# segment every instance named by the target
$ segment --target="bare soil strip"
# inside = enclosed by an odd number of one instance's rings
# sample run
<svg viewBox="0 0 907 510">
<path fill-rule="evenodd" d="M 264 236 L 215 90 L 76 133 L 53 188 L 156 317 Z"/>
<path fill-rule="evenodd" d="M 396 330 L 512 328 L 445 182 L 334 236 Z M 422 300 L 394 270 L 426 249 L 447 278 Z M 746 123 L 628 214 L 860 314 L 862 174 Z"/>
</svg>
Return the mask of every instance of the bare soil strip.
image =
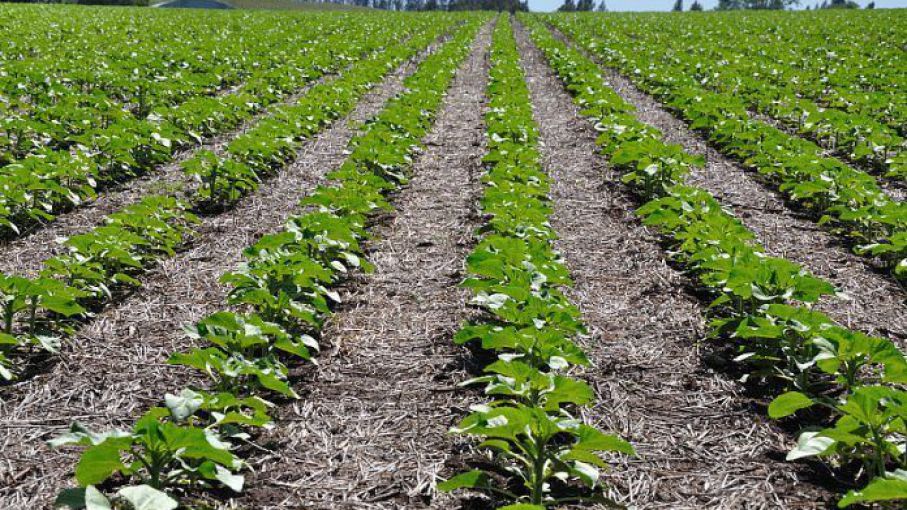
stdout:
<svg viewBox="0 0 907 510">
<path fill-rule="evenodd" d="M 240 125 L 237 129 L 221 134 L 206 140 L 201 144 L 179 152 L 174 160 L 139 177 L 99 192 L 97 199 L 58 216 L 52 223 L 36 228 L 30 233 L 0 246 L 3 256 L 0 260 L 0 273 L 33 275 L 39 271 L 46 259 L 65 252 L 65 248 L 57 240 L 86 232 L 102 223 L 107 216 L 154 194 L 174 194 L 181 195 L 194 189 L 196 185 L 192 178 L 185 175 L 180 165 L 201 150 L 210 150 L 223 157 L 227 145 L 236 138 L 244 134 L 277 108 L 296 103 L 313 87 L 327 80 L 335 79 L 338 73 L 324 75 L 306 85 L 303 89 L 268 107 Z"/>
<path fill-rule="evenodd" d="M 44 509 L 60 489 L 72 483 L 72 471 L 78 458 L 75 451 L 52 451 L 43 443 L 77 420 L 98 427 L 125 426 L 148 408 L 159 403 L 165 392 L 175 392 L 187 384 L 196 373 L 164 364 L 171 353 L 192 347 L 180 328 L 224 307 L 225 288 L 217 282 L 222 273 L 240 264 L 242 250 L 264 234 L 278 231 L 297 208 L 297 202 L 323 180 L 325 173 L 345 160 L 347 144 L 361 124 L 380 110 L 385 102 L 403 89 L 402 80 L 416 68 L 419 58 L 402 65 L 379 86 L 365 95 L 351 115 L 303 146 L 295 163 L 241 202 L 234 210 L 204 220 L 191 249 L 165 261 L 149 274 L 141 289 L 117 306 L 110 307 L 80 330 L 65 346 L 58 363 L 46 372 L 2 390 L 0 404 L 0 508 Z"/>
<path fill-rule="evenodd" d="M 667 142 L 680 144 L 691 154 L 702 154 L 708 163 L 703 167 L 693 170 L 688 178 L 689 183 L 709 191 L 755 233 L 769 255 L 783 257 L 800 264 L 812 273 L 828 280 L 845 293 L 850 299 L 825 298 L 817 307 L 843 325 L 869 333 L 886 336 L 898 342 L 901 347 L 907 346 L 907 290 L 892 279 L 874 269 L 865 258 L 854 254 L 835 236 L 825 231 L 812 220 L 789 208 L 781 196 L 760 183 L 756 175 L 746 170 L 708 145 L 705 139 L 688 128 L 685 122 L 674 116 L 652 97 L 639 90 L 628 80 L 612 69 L 601 66 L 603 76 L 609 85 L 637 109 L 637 119 L 661 129 Z"/>
<path fill-rule="evenodd" d="M 778 430 L 740 395 L 738 383 L 704 368 L 700 361 L 703 318 L 698 302 L 682 290 L 686 280 L 667 265 L 655 237 L 633 217 L 634 200 L 624 192 L 618 175 L 597 154 L 593 126 L 578 116 L 571 99 L 520 26 L 516 32 L 541 134 L 543 163 L 553 178 L 552 197 L 555 211 L 551 224 L 561 237 L 557 244 L 576 282 L 569 296 L 581 309 L 592 333 L 583 345 L 596 367 L 586 373 L 597 394 L 597 405 L 585 416 L 593 425 L 618 433 L 635 445 L 639 458 L 622 458 L 605 480 L 616 488 L 612 497 L 641 508 L 688 509 L 717 508 L 816 508 L 831 495 L 825 491 L 801 480 L 800 466 L 779 461 L 792 439 Z"/>
<path fill-rule="evenodd" d="M 257 466 L 247 500 L 258 508 L 355 509 L 378 508 L 422 508 L 430 505 L 436 478 L 452 451 L 454 439 L 446 434 L 469 400 L 453 386 L 465 377 L 452 336 L 466 316 L 467 294 L 456 286 L 462 278 L 462 262 L 473 243 L 484 141 L 483 104 L 488 71 L 487 56 L 491 32 L 489 24 L 481 30 L 470 56 L 458 72 L 427 141 L 427 150 L 415 161 L 413 179 L 394 201 L 400 212 L 390 222 L 375 226 L 377 240 L 369 246 L 376 272 L 351 281 L 344 297 L 346 304 L 330 322 L 322 337 L 333 344 L 320 358 L 313 380 L 298 387 L 303 401 L 281 411 L 271 438 L 276 444 L 271 457 Z"/>
</svg>

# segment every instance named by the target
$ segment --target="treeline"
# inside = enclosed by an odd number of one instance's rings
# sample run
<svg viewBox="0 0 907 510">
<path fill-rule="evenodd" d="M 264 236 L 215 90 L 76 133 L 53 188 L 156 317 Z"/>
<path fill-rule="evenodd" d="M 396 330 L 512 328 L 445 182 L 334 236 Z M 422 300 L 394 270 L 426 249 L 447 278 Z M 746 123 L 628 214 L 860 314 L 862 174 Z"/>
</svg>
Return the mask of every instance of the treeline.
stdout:
<svg viewBox="0 0 907 510">
<path fill-rule="evenodd" d="M 799 4 L 799 0 L 719 0 L 717 10 L 740 10 L 744 9 L 763 10 L 781 10 Z"/>
<path fill-rule="evenodd" d="M 785 9 L 790 6 L 797 4 L 800 0 L 719 0 L 716 10 L 770 9 Z M 603 12 L 608 10 L 603 0 L 596 5 L 595 0 L 564 0 L 564 2 L 558 10 L 559 12 L 593 11 Z M 694 0 L 690 7 L 689 11 L 702 11 L 703 7 L 698 0 Z M 678 12 L 684 10 L 683 5 L 683 0 L 676 0 L 672 10 Z"/>
<path fill-rule="evenodd" d="M 557 10 L 561 12 L 578 12 L 591 11 L 606 12 L 607 10 L 605 0 L 600 0 L 602 1 L 596 5 L 595 0 L 565 0 L 564 4 Z"/>
<path fill-rule="evenodd" d="M 510 11 L 508 12 L 528 11 L 528 0 L 521 1 L 517 0 L 335 0 L 315 0 L 311 3 L 330 3 L 359 6 L 385 10 L 412 11 L 453 11 L 476 10 Z M 78 4 L 146 6 L 161 0 L 103 0 L 12 0 L 21 3 L 61 3 Z M 10 0 L 0 0 L 1 3 Z M 227 4 L 230 0 L 224 0 Z"/>
<path fill-rule="evenodd" d="M 720 0 L 716 10 L 755 9 L 773 9 L 780 10 L 800 4 L 799 0 Z M 823 0 L 822 4 L 816 3 L 813 8 L 816 9 L 856 9 L 860 7 L 854 0 Z M 870 2 L 866 8 L 872 10 L 875 6 L 875 2 Z M 808 4 L 805 9 L 810 10 L 810 6 Z"/>
<path fill-rule="evenodd" d="M 821 4 L 817 3 L 812 8 L 816 10 L 823 9 L 857 9 L 861 6 L 852 0 L 833 0 L 829 1 L 825 0 Z M 870 2 L 866 7 L 866 9 L 873 9 L 875 6 L 875 2 Z M 810 11 L 810 5 L 805 8 Z"/>
<path fill-rule="evenodd" d="M 386 10 L 411 11 L 454 11 L 477 10 L 510 11 L 508 12 L 528 11 L 528 0 L 521 1 L 517 0 L 338 0 L 330 2 L 334 3 Z"/>
<path fill-rule="evenodd" d="M 93 5 L 108 5 L 131 6 L 146 6 L 150 5 L 149 0 L 0 0 L 0 3 L 32 3 L 55 4 L 70 4 Z"/>
</svg>

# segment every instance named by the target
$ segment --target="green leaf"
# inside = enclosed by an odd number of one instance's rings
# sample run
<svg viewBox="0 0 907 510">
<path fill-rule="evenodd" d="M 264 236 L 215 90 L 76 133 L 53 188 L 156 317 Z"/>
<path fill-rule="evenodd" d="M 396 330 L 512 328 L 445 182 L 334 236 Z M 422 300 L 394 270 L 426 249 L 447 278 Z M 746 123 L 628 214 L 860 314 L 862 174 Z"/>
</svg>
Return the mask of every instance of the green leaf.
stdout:
<svg viewBox="0 0 907 510">
<path fill-rule="evenodd" d="M 175 510 L 178 506 L 178 502 L 163 492 L 146 485 L 125 487 L 119 490 L 118 494 L 131 504 L 135 510 Z"/>
<path fill-rule="evenodd" d="M 635 451 L 631 444 L 624 440 L 614 435 L 604 433 L 593 427 L 586 425 L 580 425 L 576 434 L 579 440 L 574 448 L 582 450 L 593 451 L 607 451 L 618 452 L 630 455 L 635 455 Z"/>
<path fill-rule="evenodd" d="M 69 296 L 63 296 L 51 295 L 43 298 L 41 302 L 42 307 L 50 311 L 69 317 L 76 315 L 86 313 L 85 309 Z"/>
<path fill-rule="evenodd" d="M 86 493 L 87 489 L 93 489 L 92 485 L 87 488 L 71 488 L 62 490 L 55 499 L 54 503 L 54 507 L 67 507 L 74 510 L 79 510 L 85 508 L 86 504 Z"/>
<path fill-rule="evenodd" d="M 194 414 L 204 403 L 204 399 L 202 395 L 188 388 L 184 388 L 179 395 L 165 394 L 165 404 L 173 416 L 176 421 L 183 421 Z"/>
<path fill-rule="evenodd" d="M 907 480 L 896 478 L 884 478 L 876 477 L 867 486 L 860 490 L 851 490 L 838 503 L 838 508 L 844 508 L 852 504 L 859 503 L 867 503 L 884 501 L 907 500 Z"/>
<path fill-rule="evenodd" d="M 86 510 L 111 510 L 112 507 L 107 497 L 90 484 L 85 490 L 85 500 Z"/>
<path fill-rule="evenodd" d="M 479 489 L 491 487 L 491 481 L 487 474 L 481 470 L 472 470 L 460 474 L 448 480 L 438 484 L 437 489 L 442 492 L 451 492 L 458 489 L 467 488 L 475 488 Z"/>
<path fill-rule="evenodd" d="M 233 491 L 238 493 L 242 491 L 244 483 L 244 476 L 234 474 L 227 469 L 220 465 L 215 465 L 215 478 Z"/>
<path fill-rule="evenodd" d="M 811 456 L 819 455 L 825 452 L 835 443 L 834 439 L 825 436 L 821 436 L 818 432 L 803 432 L 798 439 L 798 445 L 788 453 L 785 459 L 789 461 Z"/>
<path fill-rule="evenodd" d="M 581 461 L 574 461 L 573 474 L 577 476 L 584 483 L 589 487 L 595 487 L 599 477 L 599 472 L 593 465 L 585 463 Z"/>
<path fill-rule="evenodd" d="M 789 416 L 799 410 L 810 407 L 814 404 L 813 400 L 804 394 L 796 391 L 791 391 L 783 394 L 774 399 L 770 404 L 768 408 L 768 413 L 771 418 L 776 419 Z"/>
<path fill-rule="evenodd" d="M 116 472 L 126 468 L 121 459 L 121 453 L 130 443 L 130 438 L 116 439 L 109 439 L 84 451 L 77 465 L 75 472 L 76 478 L 79 484 L 85 486 L 98 484 L 104 481 Z"/>
</svg>

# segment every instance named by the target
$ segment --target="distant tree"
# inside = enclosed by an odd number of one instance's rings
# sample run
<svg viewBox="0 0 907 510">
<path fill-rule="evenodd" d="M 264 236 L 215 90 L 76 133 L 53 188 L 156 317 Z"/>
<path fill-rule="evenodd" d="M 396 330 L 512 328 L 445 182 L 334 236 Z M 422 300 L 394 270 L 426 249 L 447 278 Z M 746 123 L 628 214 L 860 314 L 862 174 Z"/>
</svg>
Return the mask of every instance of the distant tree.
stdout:
<svg viewBox="0 0 907 510">
<path fill-rule="evenodd" d="M 500 12 L 507 12 L 514 13 L 518 11 L 528 11 L 528 0 L 438 0 L 439 9 L 453 11 L 476 10 L 492 10 Z"/>
<path fill-rule="evenodd" d="M 767 9 L 780 10 L 785 9 L 791 6 L 799 4 L 799 0 L 719 0 L 717 10 L 757 9 Z"/>
<path fill-rule="evenodd" d="M 605 0 L 601 0 L 600 4 L 598 5 L 597 10 L 599 12 L 607 12 L 607 10 L 608 10 L 606 5 Z"/>
<path fill-rule="evenodd" d="M 690 7 L 690 11 L 692 12 L 703 11 L 703 7 L 702 6 L 699 2 L 698 0 L 694 0 Z"/>
<path fill-rule="evenodd" d="M 26 0 L 26 3 L 73 3 L 85 5 L 104 5 L 127 6 L 146 6 L 150 5 L 150 0 L 71 0 L 67 1 L 57 0 L 46 1 L 48 0 L 32 1 Z M 155 0 L 156 4 L 159 0 Z"/>
<path fill-rule="evenodd" d="M 869 2 L 871 3 L 867 4 L 866 9 L 874 9 L 875 7 L 875 2 Z"/>
<path fill-rule="evenodd" d="M 672 9 L 672 11 L 677 12 L 682 12 L 683 10 L 683 0 L 676 0 L 676 1 Z"/>
<path fill-rule="evenodd" d="M 851 0 L 831 0 L 830 3 L 823 2 L 822 9 L 856 9 L 860 6 L 855 2 Z"/>
<path fill-rule="evenodd" d="M 595 8 L 594 0 L 577 0 L 576 9 L 577 11 L 581 11 L 586 12 L 591 11 Z"/>
<path fill-rule="evenodd" d="M 563 6 L 559 7 L 558 11 L 563 12 L 572 12 L 576 11 L 576 5 L 573 0 L 565 0 Z"/>
</svg>

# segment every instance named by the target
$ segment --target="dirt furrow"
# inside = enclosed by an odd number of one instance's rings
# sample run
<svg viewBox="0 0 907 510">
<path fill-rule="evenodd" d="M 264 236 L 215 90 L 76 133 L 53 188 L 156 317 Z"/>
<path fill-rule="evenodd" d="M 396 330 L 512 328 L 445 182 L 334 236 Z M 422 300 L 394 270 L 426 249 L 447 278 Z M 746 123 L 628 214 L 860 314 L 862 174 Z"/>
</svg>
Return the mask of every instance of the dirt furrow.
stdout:
<svg viewBox="0 0 907 510">
<path fill-rule="evenodd" d="M 51 451 L 44 443 L 75 420 L 101 427 L 125 425 L 150 406 L 158 404 L 166 392 L 176 392 L 194 377 L 193 372 L 164 364 L 171 353 L 188 349 L 192 344 L 180 328 L 224 307 L 225 288 L 217 282 L 221 274 L 240 263 L 242 250 L 264 234 L 278 231 L 297 208 L 297 201 L 322 181 L 325 174 L 345 160 L 347 144 L 361 124 L 380 110 L 387 99 L 401 92 L 403 79 L 415 69 L 420 59 L 414 59 L 393 72 L 383 83 L 367 93 L 349 116 L 304 145 L 294 163 L 229 212 L 205 219 L 190 249 L 164 261 L 146 277 L 142 288 L 117 306 L 110 307 L 82 328 L 67 344 L 57 363 L 43 373 L 2 390 L 0 404 L 0 508 L 27 509 L 49 507 L 49 499 L 70 482 L 77 457 L 75 452 Z"/>
<path fill-rule="evenodd" d="M 596 406 L 587 413 L 586 419 L 605 430 L 615 431 L 634 444 L 640 457 L 620 459 L 606 480 L 614 487 L 612 497 L 641 508 L 688 509 L 715 508 L 814 508 L 830 494 L 808 483 L 801 483 L 800 467 L 777 459 L 790 445 L 792 439 L 777 430 L 739 394 L 739 384 L 702 366 L 703 315 L 698 302 L 684 292 L 684 278 L 666 264 L 656 238 L 633 217 L 634 203 L 619 182 L 619 175 L 596 154 L 595 133 L 588 121 L 579 117 L 571 99 L 521 28 L 516 29 L 541 137 L 543 164 L 552 177 L 553 226 L 561 238 L 556 242 L 576 282 L 569 294 L 583 313 L 591 333 L 582 343 L 596 366 L 585 373 L 598 395 Z"/>
<path fill-rule="evenodd" d="M 445 434 L 468 400 L 453 386 L 465 377 L 451 337 L 465 317 L 467 296 L 457 285 L 462 277 L 462 263 L 473 241 L 484 131 L 482 119 L 491 27 L 486 25 L 477 37 L 472 53 L 458 72 L 427 141 L 427 149 L 415 160 L 413 181 L 393 200 L 399 211 L 393 219 L 375 227 L 377 241 L 368 246 L 376 273 L 356 278 L 344 292 L 345 305 L 330 322 L 322 337 L 333 345 L 319 359 L 321 365 L 310 382 L 301 385 L 302 402 L 282 411 L 272 435 L 275 445 L 272 458 L 257 466 L 248 499 L 258 508 L 355 509 L 388 508 L 422 508 L 431 505 L 436 478 L 452 450 L 454 440 Z"/>
<path fill-rule="evenodd" d="M 817 307 L 845 326 L 866 332 L 890 337 L 904 347 L 907 340 L 907 290 L 871 265 L 865 258 L 854 254 L 835 236 L 824 230 L 811 219 L 788 206 L 780 195 L 759 182 L 755 174 L 744 169 L 709 145 L 703 137 L 689 129 L 685 122 L 669 113 L 658 101 L 638 89 L 627 79 L 612 69 L 602 66 L 602 73 L 606 82 L 638 110 L 636 115 L 640 120 L 661 129 L 667 142 L 680 144 L 690 153 L 703 155 L 707 162 L 705 166 L 695 169 L 688 178 L 689 183 L 709 191 L 755 233 L 769 255 L 783 257 L 798 263 L 814 274 L 830 281 L 846 295 L 844 299 L 829 297 L 820 302 Z"/>
</svg>

